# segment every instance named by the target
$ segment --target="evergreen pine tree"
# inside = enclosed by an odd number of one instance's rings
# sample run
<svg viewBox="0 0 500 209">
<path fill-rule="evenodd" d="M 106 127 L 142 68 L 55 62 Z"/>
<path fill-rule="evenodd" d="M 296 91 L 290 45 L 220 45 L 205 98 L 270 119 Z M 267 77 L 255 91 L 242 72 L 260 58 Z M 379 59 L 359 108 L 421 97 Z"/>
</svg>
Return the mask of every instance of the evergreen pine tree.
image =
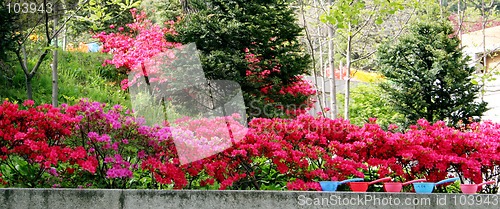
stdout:
<svg viewBox="0 0 500 209">
<path fill-rule="evenodd" d="M 389 94 L 396 111 L 406 116 L 405 124 L 415 124 L 418 119 L 423 118 L 429 121 L 445 120 L 449 125 L 456 125 L 460 119 L 466 121 L 469 117 L 480 116 L 487 110 L 485 102 L 478 102 L 477 98 L 480 88 L 471 82 L 473 72 L 475 71 L 473 67 L 469 67 L 467 63 L 470 58 L 463 55 L 459 46 L 459 38 L 451 36 L 453 32 L 452 27 L 445 22 L 431 23 L 419 22 L 411 26 L 408 34 L 399 38 L 397 43 L 387 43 L 379 48 L 378 59 L 381 73 L 386 77 L 387 81 L 381 87 Z"/>
</svg>

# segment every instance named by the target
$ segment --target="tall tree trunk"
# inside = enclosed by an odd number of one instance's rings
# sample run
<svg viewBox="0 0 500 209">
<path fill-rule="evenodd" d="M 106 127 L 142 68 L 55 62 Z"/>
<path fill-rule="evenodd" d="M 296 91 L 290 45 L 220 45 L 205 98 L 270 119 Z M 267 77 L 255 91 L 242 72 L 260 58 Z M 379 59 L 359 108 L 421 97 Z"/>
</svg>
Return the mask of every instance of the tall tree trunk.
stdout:
<svg viewBox="0 0 500 209">
<path fill-rule="evenodd" d="M 33 100 L 32 82 L 32 76 L 27 75 L 25 76 L 26 88 L 27 96 L 28 100 Z"/>
<path fill-rule="evenodd" d="M 350 77 L 351 67 L 351 49 L 352 35 L 350 35 L 351 29 L 351 23 L 349 23 L 349 30 L 347 44 L 346 57 L 346 61 L 347 67 L 346 71 L 345 92 L 345 104 L 344 109 L 345 117 L 343 117 L 347 120 L 349 120 L 349 110 L 350 90 L 350 83 L 351 75 Z"/>
<path fill-rule="evenodd" d="M 319 50 L 319 68 L 320 72 L 319 76 L 321 76 L 321 87 L 319 88 L 321 93 L 321 97 L 320 102 L 322 107 L 328 107 L 328 102 L 327 104 L 326 99 L 325 78 L 326 80 L 325 71 L 325 63 L 323 59 L 323 34 L 321 29 L 323 28 L 321 24 L 321 19 L 319 15 L 320 7 L 321 6 L 323 6 L 323 4 L 318 5 L 315 0 L 314 2 L 314 7 L 317 9 L 316 14 L 316 20 L 318 25 L 317 30 L 318 34 Z M 325 110 L 321 110 L 322 113 Z"/>
<path fill-rule="evenodd" d="M 19 60 L 25 74 L 26 89 L 27 97 L 28 100 L 33 100 L 32 81 L 31 83 L 32 79 L 33 76 L 29 73 L 28 69 L 27 56 L 26 49 L 25 45 L 22 45 L 21 49 L 22 49 L 23 60 Z"/>
<path fill-rule="evenodd" d="M 52 105 L 55 107 L 59 106 L 58 105 L 58 35 L 56 35 L 54 39 L 54 45 L 55 49 L 53 51 L 52 74 Z M 57 31 L 58 19 L 57 13 L 57 9 L 55 10 L 54 27 L 54 31 Z"/>
<path fill-rule="evenodd" d="M 459 24 L 458 29 L 458 35 L 460 42 L 460 49 L 462 46 L 462 31 L 463 19 L 461 15 L 461 0 L 458 0 L 458 15 L 459 21 L 458 19 Z"/>
<path fill-rule="evenodd" d="M 337 118 L 337 110 L 336 91 L 335 72 L 333 55 L 334 57 L 333 37 L 333 26 L 329 23 L 327 23 L 328 33 L 328 59 L 330 71 L 330 93 L 331 105 L 330 105 L 332 109 L 331 112 L 331 118 L 333 119 Z M 331 8 L 332 4 L 332 0 L 328 0 L 328 15 L 330 15 Z"/>
<path fill-rule="evenodd" d="M 320 55 L 320 75 L 322 79 L 321 80 L 321 85 L 320 90 L 322 95 L 321 96 L 322 107 L 327 107 L 325 85 L 325 81 L 326 77 L 325 74 L 325 70 L 323 58 L 323 49 L 322 45 L 323 43 L 321 40 L 321 30 L 319 30 L 320 32 L 319 31 L 320 36 L 319 41 L 320 47 L 319 45 Z"/>
<path fill-rule="evenodd" d="M 63 49 L 61 50 L 66 51 L 67 36 L 66 32 L 67 33 L 66 25 L 65 23 L 64 28 L 62 45 Z"/>
<path fill-rule="evenodd" d="M 443 11 L 443 0 L 439 0 L 440 12 L 440 19 L 443 19 L 444 16 Z"/>
<path fill-rule="evenodd" d="M 483 52 L 483 73 L 486 74 L 487 74 L 488 71 L 487 66 L 487 59 L 486 40 L 486 36 L 485 32 L 487 20 L 486 15 L 484 0 L 482 0 L 481 3 L 482 21 L 482 25 L 481 23 L 482 29 L 482 34 Z M 485 87 L 484 81 L 481 87 L 481 101 L 484 101 Z"/>
<path fill-rule="evenodd" d="M 321 94 L 321 98 L 320 102 L 322 102 L 322 107 L 327 107 L 325 85 L 325 78 L 326 80 L 323 54 L 323 45 L 322 38 L 323 40 L 322 31 L 322 27 L 320 23 L 320 16 L 318 10 L 316 14 L 316 15 L 318 23 L 317 31 L 318 35 L 319 48 L 319 52 L 320 56 L 319 57 L 320 75 L 322 79 L 321 80 L 321 85 L 320 90 Z M 315 0 L 313 5 L 317 8 L 319 8 Z"/>
<path fill-rule="evenodd" d="M 485 32 L 487 20 L 486 17 L 485 12 L 483 12 L 483 15 L 482 20 L 483 18 L 482 27 L 482 33 L 483 51 L 483 57 L 484 73 L 486 73 L 488 72 L 487 65 L 487 58 L 486 41 L 486 36 Z M 484 9 L 484 5 L 483 6 L 483 11 Z M 484 4 L 484 0 L 483 3 Z"/>
<path fill-rule="evenodd" d="M 187 0 L 179 0 L 180 6 L 181 4 L 182 11 L 184 14 L 188 14 L 196 12 L 195 9 L 193 9 L 189 3 L 189 1 Z"/>
<path fill-rule="evenodd" d="M 311 35 L 309 31 L 307 22 L 305 14 L 304 3 L 304 1 L 300 1 L 300 8 L 301 14 L 303 21 L 304 29 L 306 37 L 306 39 L 311 51 L 310 51 L 312 59 L 313 67 L 314 87 L 318 92 L 319 90 L 318 80 L 317 67 L 317 62 L 315 50 L 315 41 L 313 41 Z M 323 107 L 320 95 L 316 95 L 318 103 L 320 107 L 320 111 L 324 117 Z M 319 45 L 321 45 L 321 43 L 320 38 L 316 39 L 319 40 Z"/>
</svg>

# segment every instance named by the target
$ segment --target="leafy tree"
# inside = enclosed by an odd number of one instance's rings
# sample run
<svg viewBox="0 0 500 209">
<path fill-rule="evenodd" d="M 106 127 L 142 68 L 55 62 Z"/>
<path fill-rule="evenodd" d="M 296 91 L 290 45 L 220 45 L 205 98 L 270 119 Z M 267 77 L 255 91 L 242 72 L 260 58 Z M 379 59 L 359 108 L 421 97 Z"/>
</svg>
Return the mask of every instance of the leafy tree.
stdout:
<svg viewBox="0 0 500 209">
<path fill-rule="evenodd" d="M 174 21 L 183 14 L 181 3 L 181 1 L 166 1 L 164 0 L 160 1 L 156 0 L 142 0 L 141 3 L 141 7 L 145 12 L 146 10 L 147 15 L 152 21 L 154 23 L 159 23 L 167 21 Z"/>
<path fill-rule="evenodd" d="M 401 15 L 400 13 L 396 14 L 397 12 L 406 8 L 413 8 L 419 4 L 409 2 L 407 6 L 404 1 L 398 0 L 389 1 L 383 0 L 365 1 L 359 0 L 337 0 L 327 14 L 323 16 L 322 21 L 330 23 L 337 28 L 337 36 L 345 36 L 345 50 L 342 46 L 341 54 L 345 54 L 345 58 L 347 70 L 347 75 L 351 75 L 351 68 L 353 63 L 357 62 L 370 57 L 376 51 L 366 52 L 362 52 L 367 49 L 362 49 L 361 54 L 352 48 L 356 45 L 368 45 L 361 48 L 370 48 L 370 44 L 366 44 L 366 41 L 375 37 L 368 32 L 380 30 L 378 25 L 382 25 L 389 16 Z M 351 77 L 346 78 L 345 87 L 345 93 L 344 118 L 349 120 L 350 82 Z M 391 37 L 395 37 L 399 36 L 400 32 L 388 35 Z M 383 32 L 374 32 L 378 34 Z M 405 22 L 402 26 L 406 25 Z"/>
<path fill-rule="evenodd" d="M 141 2 L 136 0 L 90 0 L 86 6 L 82 10 L 76 11 L 68 11 L 69 14 L 74 14 L 75 16 L 72 22 L 71 28 L 74 36 L 79 36 L 83 33 L 86 33 L 90 31 L 102 31 L 111 32 L 109 25 L 122 25 L 130 22 L 134 19 L 129 11 L 130 9 L 135 8 L 139 6 Z"/>
<path fill-rule="evenodd" d="M 480 88 L 471 82 L 473 68 L 467 66 L 467 62 L 470 58 L 463 55 L 459 46 L 459 38 L 449 36 L 453 33 L 452 27 L 444 22 L 431 23 L 417 22 L 411 27 L 408 34 L 400 38 L 397 43 L 387 43 L 381 46 L 378 53 L 378 61 L 381 73 L 387 78 L 387 82 L 380 85 L 388 93 L 396 111 L 406 116 L 404 124 L 415 123 L 419 118 L 424 118 L 430 121 L 445 120 L 450 125 L 455 125 L 460 120 L 482 115 L 487 109 L 487 102 L 475 102 Z"/>
<path fill-rule="evenodd" d="M 285 0 L 209 0 L 202 2 L 190 1 L 190 7 L 196 12 L 186 15 L 182 22 L 176 26 L 176 31 L 179 35 L 173 37 L 174 42 L 185 43 L 195 42 L 197 47 L 201 52 L 201 59 L 207 79 L 224 80 L 231 80 L 237 82 L 241 85 L 247 107 L 251 107 L 247 111 L 250 117 L 276 117 L 288 110 L 304 109 L 308 105 L 302 105 L 310 101 L 311 88 L 306 86 L 298 87 L 304 84 L 299 75 L 308 73 L 307 69 L 310 65 L 310 57 L 305 52 L 298 40 L 298 36 L 301 35 L 302 29 L 297 25 L 294 10 L 289 7 Z"/>
<path fill-rule="evenodd" d="M 57 43 L 56 38 L 63 30 L 66 24 L 73 18 L 83 18 L 76 15 L 85 10 L 90 10 L 107 18 L 113 18 L 109 15 L 104 13 L 106 8 L 94 6 L 107 0 L 86 0 L 80 2 L 76 0 L 60 0 L 56 1 L 36 0 L 34 4 L 39 5 L 37 12 L 18 12 L 13 23 L 15 30 L 7 31 L 11 34 L 9 37 L 17 36 L 14 42 L 15 46 L 12 51 L 17 58 L 20 67 L 25 76 L 26 90 L 26 95 L 29 100 L 33 100 L 33 91 L 32 82 L 38 73 L 41 66 L 46 65 L 49 52 L 57 49 L 52 46 L 53 42 Z M 119 2 L 121 0 L 112 0 L 110 4 L 118 4 L 122 10 L 133 7 L 139 3 L 133 3 L 127 0 L 128 5 Z M 85 20 L 98 21 L 104 21 L 105 18 L 96 18 L 94 14 Z M 59 97 L 55 93 L 53 104 L 57 103 L 56 99 Z M 54 92 L 57 93 L 58 86 L 54 85 Z M 59 14 L 64 16 L 64 18 L 59 18 Z M 55 76 L 53 82 L 58 80 Z M 53 74 L 57 76 L 57 71 Z M 57 11 L 58 15 L 54 15 Z M 63 9 L 65 14 L 63 15 Z"/>
</svg>

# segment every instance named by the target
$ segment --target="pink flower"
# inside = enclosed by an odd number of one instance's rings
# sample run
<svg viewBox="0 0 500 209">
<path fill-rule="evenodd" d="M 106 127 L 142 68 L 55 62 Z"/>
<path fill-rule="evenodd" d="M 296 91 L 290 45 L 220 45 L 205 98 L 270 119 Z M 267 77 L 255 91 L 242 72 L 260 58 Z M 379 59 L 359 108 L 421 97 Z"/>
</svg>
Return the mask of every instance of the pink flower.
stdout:
<svg viewBox="0 0 500 209">
<path fill-rule="evenodd" d="M 112 148 L 117 152 L 118 152 L 118 148 L 119 142 L 115 142 L 114 144 L 113 142 Z"/>
<path fill-rule="evenodd" d="M 89 132 L 87 135 L 89 138 L 94 140 L 98 137 L 100 136 L 96 133 L 94 132 Z"/>
<path fill-rule="evenodd" d="M 110 157 L 105 157 L 104 163 L 109 163 L 114 162 L 114 158 Z"/>
<path fill-rule="evenodd" d="M 117 30 L 122 31 L 124 31 L 124 29 L 125 28 L 121 27 Z"/>
<path fill-rule="evenodd" d="M 113 29 L 116 27 L 114 25 L 110 25 L 110 28 Z"/>
<path fill-rule="evenodd" d="M 25 106 L 33 106 L 34 105 L 34 101 L 30 100 L 26 100 L 23 104 Z"/>
<path fill-rule="evenodd" d="M 144 158 L 145 156 L 145 151 L 139 151 L 137 156 L 140 158 Z"/>
<path fill-rule="evenodd" d="M 48 168 L 48 173 L 56 177 L 59 176 L 58 173 L 55 168 L 50 168 L 49 170 Z"/>
<path fill-rule="evenodd" d="M 27 134 L 20 132 L 19 132 L 15 134 L 14 137 L 15 140 L 20 140 L 24 139 L 27 135 Z"/>
</svg>

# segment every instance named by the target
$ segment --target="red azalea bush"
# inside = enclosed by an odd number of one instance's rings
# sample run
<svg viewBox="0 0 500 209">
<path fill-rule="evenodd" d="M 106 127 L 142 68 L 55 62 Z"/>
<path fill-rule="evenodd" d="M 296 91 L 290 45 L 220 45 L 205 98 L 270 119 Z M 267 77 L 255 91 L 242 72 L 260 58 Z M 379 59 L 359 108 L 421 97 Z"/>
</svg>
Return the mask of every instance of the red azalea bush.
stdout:
<svg viewBox="0 0 500 209">
<path fill-rule="evenodd" d="M 70 108 L 65 112 L 48 104 L 34 107 L 34 101 L 28 100 L 22 104 L 28 110 L 20 110 L 18 105 L 4 101 L 0 106 L 0 171 L 3 177 L 9 179 L 6 181 L 2 180 L 2 183 L 14 186 L 22 186 L 35 187 L 41 185 L 45 185 L 44 178 L 47 174 L 56 172 L 60 163 L 67 163 L 71 161 L 81 161 L 86 160 L 87 154 L 86 150 L 81 147 L 69 147 L 63 141 L 70 136 L 73 129 L 79 121 L 78 117 L 73 117 L 74 108 Z"/>
<path fill-rule="evenodd" d="M 278 117 L 285 116 L 288 118 L 291 116 L 295 116 L 306 113 L 308 108 L 314 107 L 314 99 L 311 97 L 317 93 L 310 81 L 303 80 L 303 76 L 295 76 L 288 81 L 281 81 L 277 84 L 272 82 L 276 82 L 272 78 L 271 74 L 278 73 L 281 71 L 281 63 L 275 63 L 272 68 L 258 65 L 262 58 L 253 53 L 252 54 L 248 48 L 245 50 L 246 54 L 245 58 L 248 63 L 248 68 L 246 71 L 246 79 L 250 80 L 255 86 L 256 89 L 260 89 L 260 94 L 264 96 L 262 103 L 265 112 L 266 106 L 270 105 L 276 109 L 270 113 L 264 112 L 264 115 Z M 277 101 L 286 101 L 284 100 L 291 101 L 304 101 L 297 105 L 290 105 L 284 106 Z M 256 97 L 255 93 L 253 96 Z M 261 113 L 255 114 L 260 115 Z"/>
<path fill-rule="evenodd" d="M 64 187 L 124 188 L 228 189 L 320 190 L 318 180 L 342 180 L 359 176 L 369 180 L 391 175 L 395 181 L 405 181 L 423 177 L 432 183 L 444 179 L 451 173 L 457 174 L 463 183 L 477 183 L 490 180 L 497 180 L 500 173 L 500 125 L 488 122 L 470 124 L 459 129 L 446 127 L 442 121 L 432 124 L 422 119 L 405 133 L 391 132 L 397 127 L 391 126 L 389 131 L 383 131 L 373 118 L 361 128 L 341 119 L 330 119 L 302 114 L 293 119 L 253 119 L 249 125 L 248 132 L 241 141 L 231 141 L 233 146 L 203 159 L 183 164 L 177 152 L 179 141 L 191 146 L 206 131 L 219 129 L 222 119 L 183 120 L 178 123 L 184 126 L 156 127 L 144 126 L 142 121 L 133 117 L 132 113 L 120 106 L 110 107 L 104 104 L 82 100 L 79 105 L 54 108 L 49 105 L 34 107 L 32 102 L 28 101 L 23 105 L 29 110 L 20 110 L 18 106 L 5 101 L 0 107 L 1 182 L 10 186 L 46 187 L 53 185 Z M 490 185 L 483 192 L 494 193 L 499 189 L 497 185 Z M 202 133 L 198 137 L 192 133 Z M 235 130 L 234 135 L 242 134 Z"/>
</svg>

